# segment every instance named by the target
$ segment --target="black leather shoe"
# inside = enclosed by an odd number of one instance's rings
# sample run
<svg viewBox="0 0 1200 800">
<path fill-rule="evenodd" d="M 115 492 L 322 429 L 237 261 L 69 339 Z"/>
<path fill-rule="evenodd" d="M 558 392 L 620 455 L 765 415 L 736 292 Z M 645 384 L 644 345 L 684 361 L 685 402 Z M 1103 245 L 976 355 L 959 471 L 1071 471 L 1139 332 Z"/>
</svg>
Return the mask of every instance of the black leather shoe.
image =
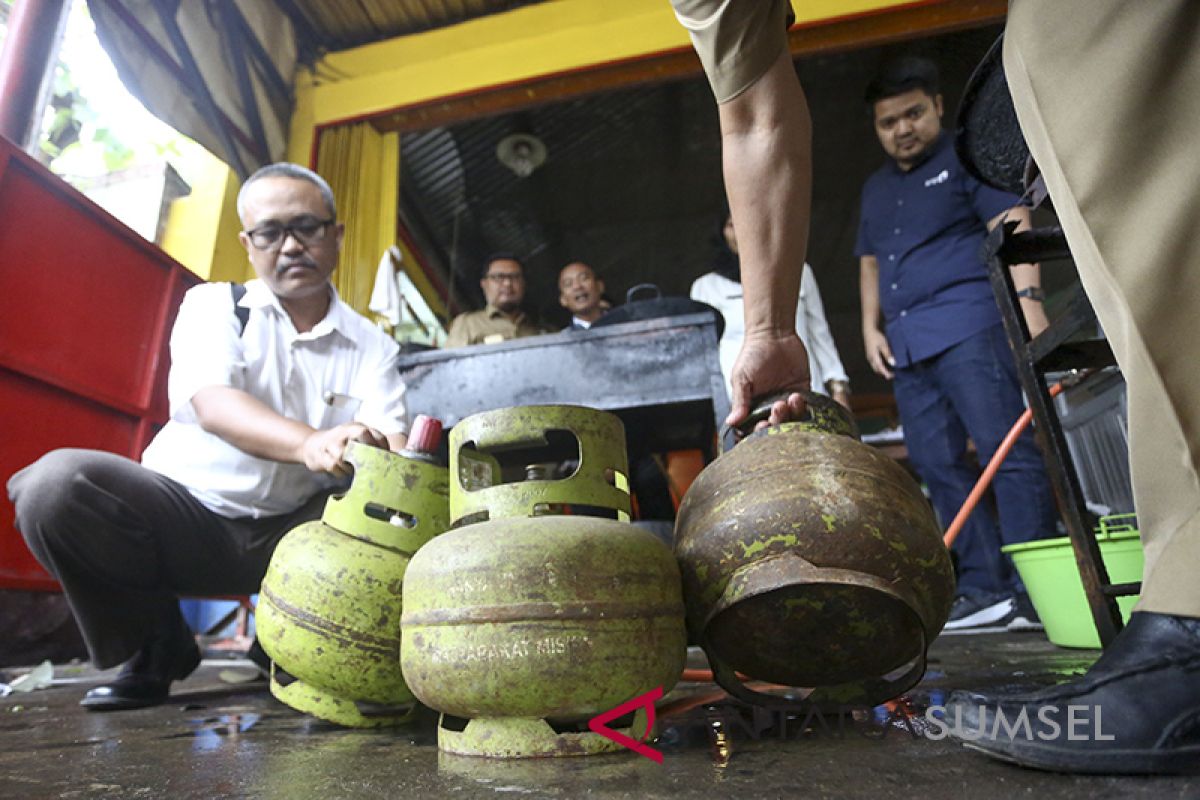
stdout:
<svg viewBox="0 0 1200 800">
<path fill-rule="evenodd" d="M 246 654 L 246 658 L 253 663 L 259 674 L 259 679 L 266 680 L 270 678 L 271 665 L 271 661 L 270 657 L 261 646 L 258 639 L 255 638 L 248 649 Z"/>
<path fill-rule="evenodd" d="M 947 702 L 944 721 L 950 735 L 964 742 L 965 746 L 1022 766 L 1061 772 L 1100 774 L 1190 774 L 1200 772 L 1200 619 L 1144 612 L 1135 614 L 1110 647 L 1085 675 L 1073 681 L 1026 695 L 997 697 L 956 691 Z"/>
<path fill-rule="evenodd" d="M 91 711 L 112 711 L 133 709 L 161 704 L 168 698 L 170 682 L 184 679 L 196 669 L 202 658 L 191 631 L 177 630 L 173 635 L 157 635 L 130 661 L 124 665 L 117 677 L 112 683 L 95 687 L 87 692 L 80 704 Z"/>
</svg>

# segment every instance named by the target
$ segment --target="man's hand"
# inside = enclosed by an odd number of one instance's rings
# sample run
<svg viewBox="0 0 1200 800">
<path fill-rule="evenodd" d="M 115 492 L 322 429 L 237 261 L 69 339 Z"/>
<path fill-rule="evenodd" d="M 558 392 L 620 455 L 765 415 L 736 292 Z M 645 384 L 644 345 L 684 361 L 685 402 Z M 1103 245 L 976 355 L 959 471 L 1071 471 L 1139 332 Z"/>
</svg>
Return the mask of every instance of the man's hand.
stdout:
<svg viewBox="0 0 1200 800">
<path fill-rule="evenodd" d="M 798 418 L 805 412 L 806 404 L 798 392 L 811 388 L 807 352 L 799 337 L 793 332 L 781 334 L 747 334 L 731 372 L 732 398 L 732 409 L 725 423 L 735 427 L 749 415 L 754 399 L 789 390 L 793 392 L 788 397 L 773 404 L 769 418 L 757 424 L 756 429 Z"/>
<path fill-rule="evenodd" d="M 368 445 L 388 450 L 389 444 L 387 439 L 383 434 L 360 423 L 346 423 L 330 429 L 313 431 L 304 441 L 302 447 L 302 460 L 306 467 L 313 472 L 327 472 L 340 476 L 346 476 L 352 474 L 352 466 L 343 459 L 347 444 L 352 441 L 362 442 Z"/>
<path fill-rule="evenodd" d="M 788 390 L 793 392 L 810 389 L 807 352 L 795 332 L 795 316 L 806 249 L 811 203 L 811 119 L 781 25 L 779 30 L 778 55 L 769 69 L 744 91 L 719 105 L 725 183 L 739 245 L 746 335 L 731 375 L 732 409 L 726 423 L 741 423 L 749 415 L 752 400 Z M 765 424 L 776 424 L 803 413 L 805 402 L 797 393 L 776 404 Z"/>
<path fill-rule="evenodd" d="M 877 329 L 866 329 L 864 333 L 865 351 L 867 359 L 873 371 L 889 380 L 893 378 L 894 358 L 885 334 Z"/>
</svg>

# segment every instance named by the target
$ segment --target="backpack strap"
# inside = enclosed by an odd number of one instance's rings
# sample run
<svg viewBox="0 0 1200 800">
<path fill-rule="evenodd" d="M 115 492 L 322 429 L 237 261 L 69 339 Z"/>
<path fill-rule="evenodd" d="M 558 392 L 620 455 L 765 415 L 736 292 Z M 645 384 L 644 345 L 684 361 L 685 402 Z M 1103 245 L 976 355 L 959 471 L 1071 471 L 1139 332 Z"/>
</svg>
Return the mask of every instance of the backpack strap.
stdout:
<svg viewBox="0 0 1200 800">
<path fill-rule="evenodd" d="M 247 325 L 250 313 L 250 309 L 239 305 L 238 304 L 247 291 L 244 285 L 236 283 L 230 283 L 230 288 L 234 309 L 234 313 L 240 324 L 239 329 L 239 335 L 243 334 Z"/>
</svg>

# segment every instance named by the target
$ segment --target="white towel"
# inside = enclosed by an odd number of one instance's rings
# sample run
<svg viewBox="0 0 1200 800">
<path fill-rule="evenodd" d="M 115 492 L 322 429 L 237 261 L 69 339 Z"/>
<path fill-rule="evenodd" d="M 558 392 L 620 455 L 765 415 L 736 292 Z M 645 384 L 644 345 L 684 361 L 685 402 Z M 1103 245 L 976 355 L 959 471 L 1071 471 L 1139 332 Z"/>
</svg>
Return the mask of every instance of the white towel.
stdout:
<svg viewBox="0 0 1200 800">
<path fill-rule="evenodd" d="M 384 254 L 380 261 L 371 296 L 368 305 L 369 310 L 378 314 L 394 327 L 399 324 L 402 318 L 402 300 L 398 281 L 397 270 L 402 261 L 402 253 L 394 244 Z"/>
</svg>

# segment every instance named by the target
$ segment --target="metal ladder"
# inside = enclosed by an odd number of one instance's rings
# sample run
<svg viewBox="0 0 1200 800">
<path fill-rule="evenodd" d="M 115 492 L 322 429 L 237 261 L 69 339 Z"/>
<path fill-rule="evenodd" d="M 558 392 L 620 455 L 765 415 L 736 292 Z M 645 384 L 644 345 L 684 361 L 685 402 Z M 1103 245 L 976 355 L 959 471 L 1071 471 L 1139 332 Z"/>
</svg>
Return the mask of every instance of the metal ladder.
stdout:
<svg viewBox="0 0 1200 800">
<path fill-rule="evenodd" d="M 1048 471 L 1070 539 L 1088 603 L 1102 646 L 1107 647 L 1124 625 L 1115 598 L 1140 593 L 1140 582 L 1111 584 L 1094 532 L 1095 516 L 1087 509 L 1077 472 L 1044 376 L 1052 372 L 1072 372 L 1077 383 L 1095 369 L 1116 365 L 1106 339 L 1074 339 L 1083 331 L 1096 329 L 1096 316 L 1079 283 L 1065 311 L 1042 333 L 1031 340 L 1008 267 L 1013 264 L 1071 260 L 1071 255 L 1061 228 L 1048 226 L 1015 233 L 1016 223 L 1008 222 L 995 226 L 984 245 L 989 276 L 1016 364 L 1019 379 L 1031 410 Z"/>
</svg>

